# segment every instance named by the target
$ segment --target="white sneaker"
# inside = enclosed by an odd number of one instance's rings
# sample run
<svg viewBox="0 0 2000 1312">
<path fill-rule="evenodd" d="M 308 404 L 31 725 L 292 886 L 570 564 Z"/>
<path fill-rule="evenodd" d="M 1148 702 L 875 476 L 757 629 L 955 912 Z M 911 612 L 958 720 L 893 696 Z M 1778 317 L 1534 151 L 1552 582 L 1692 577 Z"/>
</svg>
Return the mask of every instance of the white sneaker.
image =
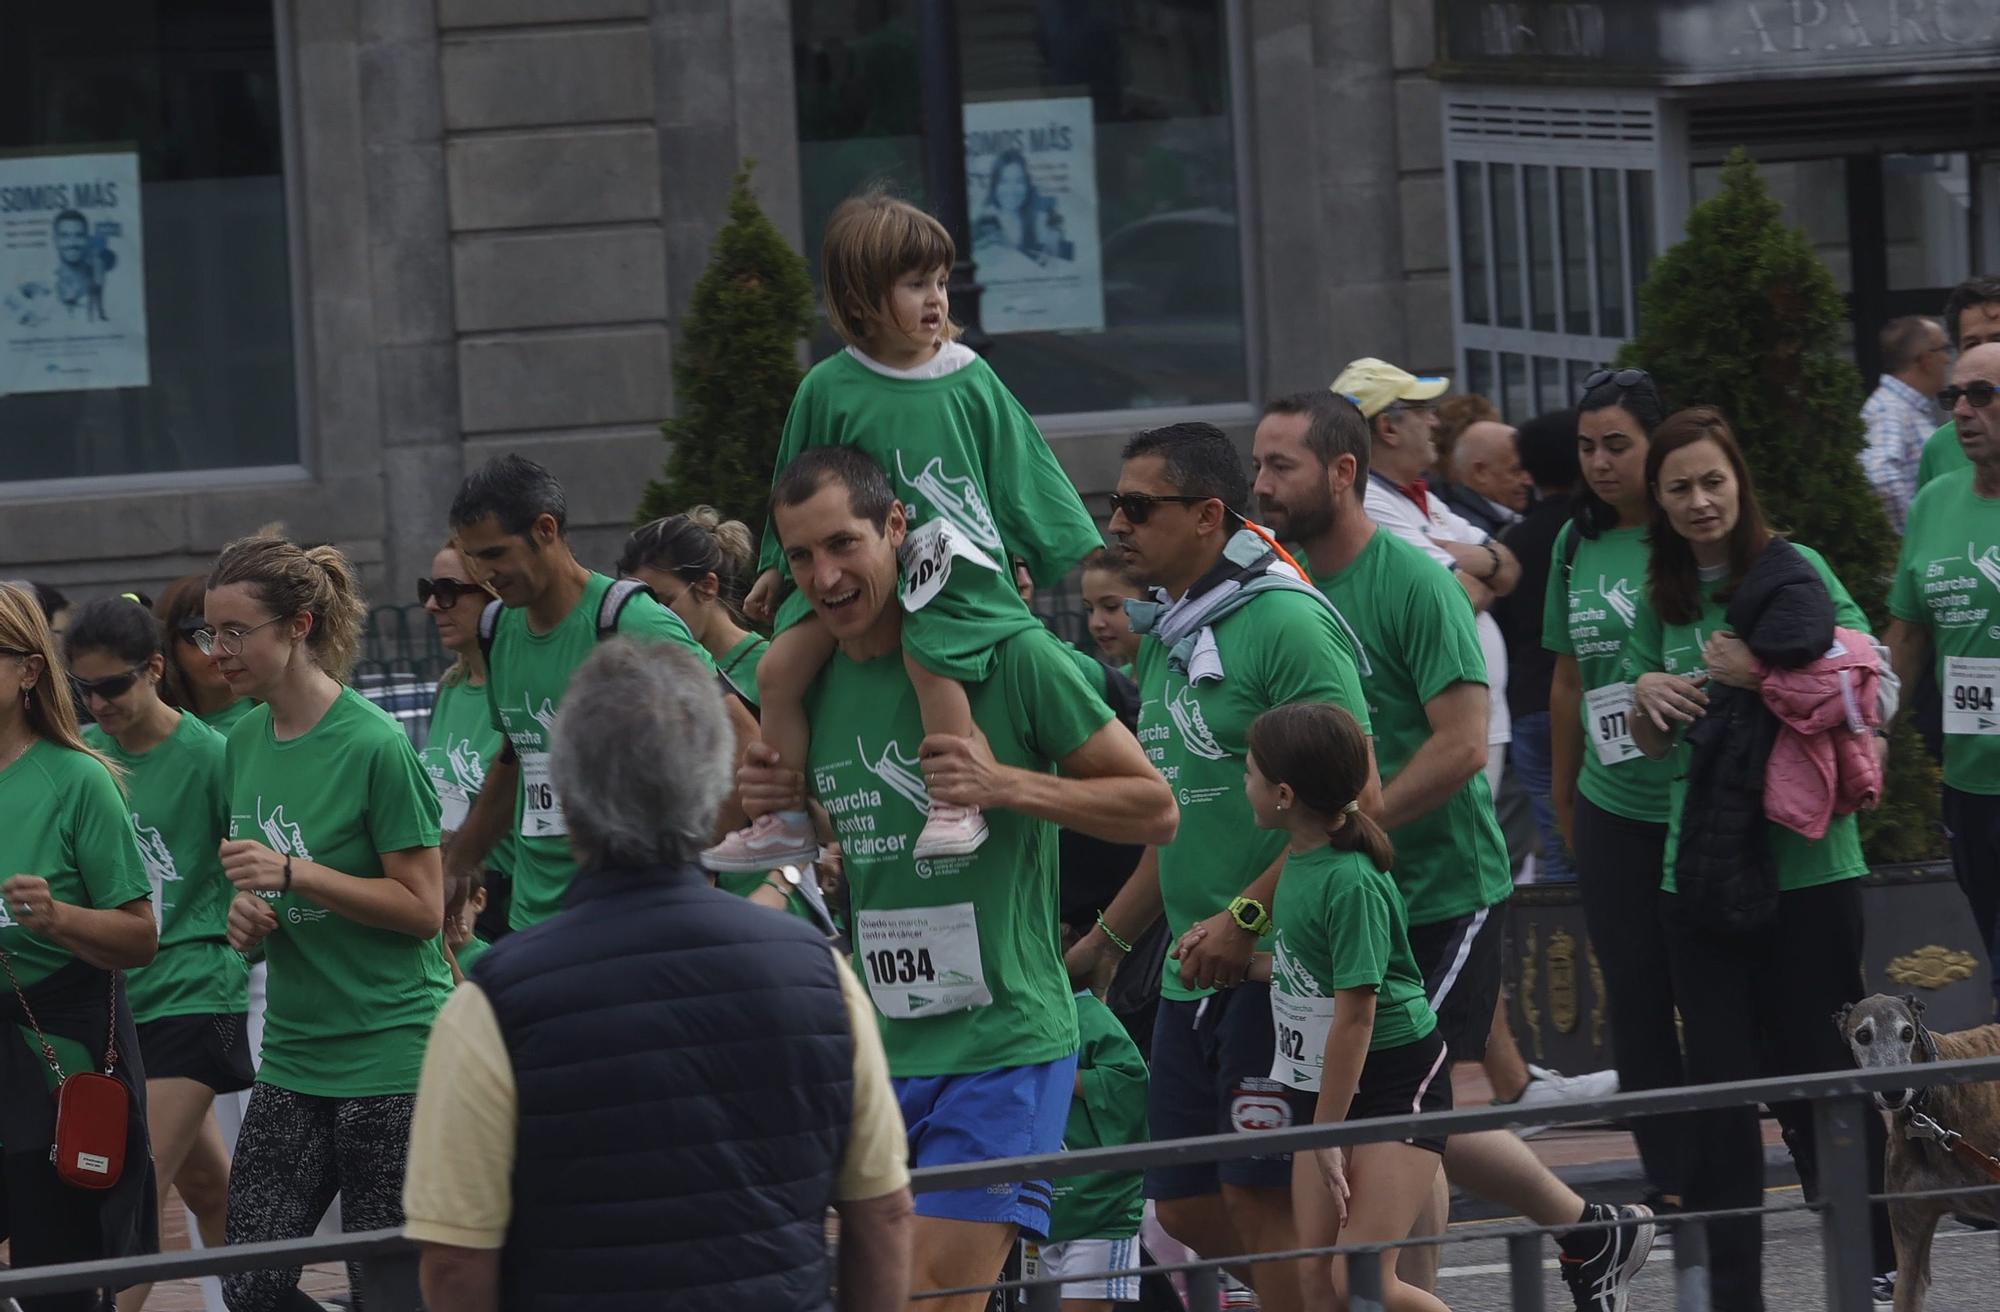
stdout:
<svg viewBox="0 0 2000 1312">
<path fill-rule="evenodd" d="M 989 835 L 989 829 L 979 808 L 955 806 L 935 801 L 930 804 L 926 823 L 912 851 L 913 858 L 922 859 L 971 855 L 981 847 Z"/>
<path fill-rule="evenodd" d="M 1222 1275 L 1222 1308 L 1232 1312 L 1256 1312 L 1259 1306 L 1254 1291 L 1233 1276 L 1224 1271 Z"/>
<path fill-rule="evenodd" d="M 1577 1076 L 1570 1076 L 1529 1063 L 1530 1080 L 1523 1092 L 1511 1105 L 1522 1107 L 1541 1106 L 1565 1102 L 1586 1101 L 1613 1095 L 1620 1091 L 1616 1070 L 1605 1070 Z M 1524 1139 L 1535 1137 L 1552 1126 L 1534 1125 L 1516 1129 L 1517 1136 Z"/>
<path fill-rule="evenodd" d="M 759 817 L 748 827 L 737 831 L 702 853 L 702 864 L 709 870 L 721 873 L 754 873 L 816 860 L 819 850 L 809 817 L 804 811 L 771 812 Z"/>
</svg>

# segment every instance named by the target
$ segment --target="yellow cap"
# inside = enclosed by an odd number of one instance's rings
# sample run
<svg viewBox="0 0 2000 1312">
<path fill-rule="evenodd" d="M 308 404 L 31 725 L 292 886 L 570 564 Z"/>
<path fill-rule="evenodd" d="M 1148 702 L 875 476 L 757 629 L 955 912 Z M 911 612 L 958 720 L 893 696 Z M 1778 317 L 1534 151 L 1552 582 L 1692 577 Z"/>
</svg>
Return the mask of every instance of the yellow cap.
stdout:
<svg viewBox="0 0 2000 1312">
<path fill-rule="evenodd" d="M 1330 390 L 1351 399 L 1367 419 L 1375 417 L 1397 402 L 1434 400 L 1449 390 L 1452 381 L 1444 377 L 1420 377 L 1379 359 L 1368 357 L 1350 362 L 1333 382 Z"/>
</svg>

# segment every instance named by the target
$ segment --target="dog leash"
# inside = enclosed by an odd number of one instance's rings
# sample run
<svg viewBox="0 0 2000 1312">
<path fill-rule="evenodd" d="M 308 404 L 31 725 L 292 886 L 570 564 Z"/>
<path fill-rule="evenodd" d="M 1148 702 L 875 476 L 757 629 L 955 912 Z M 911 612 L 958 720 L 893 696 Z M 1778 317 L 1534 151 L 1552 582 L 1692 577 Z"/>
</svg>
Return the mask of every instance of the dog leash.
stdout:
<svg viewBox="0 0 2000 1312">
<path fill-rule="evenodd" d="M 1912 1140 L 1930 1140 L 1966 1164 L 1982 1172 L 1995 1182 L 2000 1182 L 2000 1161 L 1966 1141 L 1960 1133 L 1945 1128 L 1925 1113 L 1912 1111 L 1904 1134 Z"/>
</svg>

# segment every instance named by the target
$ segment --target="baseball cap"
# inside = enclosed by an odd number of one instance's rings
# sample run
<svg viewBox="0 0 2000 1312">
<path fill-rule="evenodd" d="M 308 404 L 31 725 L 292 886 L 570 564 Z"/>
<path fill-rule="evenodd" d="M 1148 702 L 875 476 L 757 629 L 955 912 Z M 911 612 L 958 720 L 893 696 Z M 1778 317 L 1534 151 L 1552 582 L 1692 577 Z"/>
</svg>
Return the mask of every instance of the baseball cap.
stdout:
<svg viewBox="0 0 2000 1312">
<path fill-rule="evenodd" d="M 1330 390 L 1352 400 L 1366 418 L 1373 418 L 1399 401 L 1428 401 L 1443 395 L 1451 387 L 1451 379 L 1444 377 L 1420 377 L 1379 359 L 1368 357 L 1351 361 L 1333 382 Z"/>
</svg>

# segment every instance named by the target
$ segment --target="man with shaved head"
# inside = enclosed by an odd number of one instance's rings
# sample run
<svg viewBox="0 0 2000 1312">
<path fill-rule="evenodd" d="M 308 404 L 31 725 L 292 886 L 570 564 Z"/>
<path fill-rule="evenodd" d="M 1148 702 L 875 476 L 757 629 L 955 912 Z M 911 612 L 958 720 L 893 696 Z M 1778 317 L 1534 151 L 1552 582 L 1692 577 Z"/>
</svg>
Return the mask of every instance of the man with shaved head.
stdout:
<svg viewBox="0 0 2000 1312">
<path fill-rule="evenodd" d="M 1450 459 L 1451 484 L 1443 493 L 1454 509 L 1469 522 L 1495 536 L 1520 520 L 1531 500 L 1531 483 L 1521 464 L 1515 427 L 1496 420 L 1480 420 L 1468 426 L 1455 444 Z"/>
<path fill-rule="evenodd" d="M 1911 505 L 1905 542 L 1892 585 L 1888 639 L 1897 675 L 1910 687 L 1933 651 L 1943 703 L 1943 805 L 1956 873 L 1990 958 L 2000 946 L 2000 405 L 1994 401 L 2000 382 L 2000 342 L 1974 346 L 1959 359 L 1937 399 L 1955 423 L 1958 442 L 1971 467 L 1945 474 L 1926 485 Z"/>
</svg>

